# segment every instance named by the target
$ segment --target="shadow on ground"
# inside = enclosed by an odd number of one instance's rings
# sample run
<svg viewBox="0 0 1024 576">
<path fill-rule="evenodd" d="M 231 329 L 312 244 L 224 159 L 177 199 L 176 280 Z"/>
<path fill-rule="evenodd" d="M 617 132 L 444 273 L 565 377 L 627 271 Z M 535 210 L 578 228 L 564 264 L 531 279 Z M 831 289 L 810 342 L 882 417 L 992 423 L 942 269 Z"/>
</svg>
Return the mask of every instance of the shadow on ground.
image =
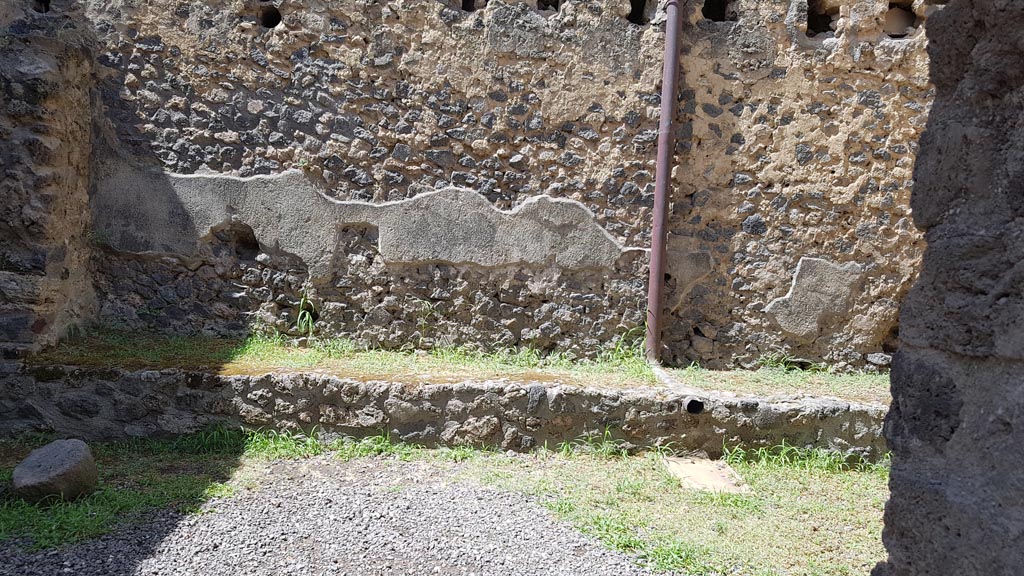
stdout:
<svg viewBox="0 0 1024 576">
<path fill-rule="evenodd" d="M 230 495 L 233 489 L 226 484 L 237 467 L 246 448 L 247 438 L 244 432 L 218 428 L 204 432 L 160 441 L 126 441 L 92 444 L 100 473 L 99 485 L 93 493 L 73 501 L 29 504 L 8 493 L 14 466 L 32 450 L 50 440 L 44 436 L 30 436 L 17 440 L 0 440 L 0 576 L 22 576 L 60 574 L 122 576 L 136 574 L 140 563 L 149 557 L 185 515 L 195 513 L 211 498 Z M 105 550 L 109 553 L 93 553 L 76 565 L 77 554 L 60 554 L 62 566 L 53 565 L 59 550 L 63 552 L 78 545 Z M 145 530 L 130 530 L 134 526 L 144 526 Z M 98 556 L 106 559 L 101 563 L 96 561 Z"/>
</svg>

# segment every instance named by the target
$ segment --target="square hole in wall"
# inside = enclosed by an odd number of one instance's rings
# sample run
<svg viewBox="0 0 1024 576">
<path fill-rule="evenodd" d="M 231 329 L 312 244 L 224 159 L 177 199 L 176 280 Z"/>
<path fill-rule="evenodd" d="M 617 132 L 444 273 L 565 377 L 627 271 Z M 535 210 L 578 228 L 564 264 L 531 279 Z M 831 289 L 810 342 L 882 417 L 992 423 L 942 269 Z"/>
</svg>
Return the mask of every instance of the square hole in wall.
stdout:
<svg viewBox="0 0 1024 576">
<path fill-rule="evenodd" d="M 463 11 L 469 12 L 473 12 L 477 10 L 482 9 L 487 6 L 487 0 L 461 0 L 461 6 Z"/>
<path fill-rule="evenodd" d="M 834 34 L 836 30 L 836 22 L 839 17 L 839 9 L 837 5 L 828 4 L 823 0 L 808 0 L 807 23 L 806 33 L 808 37 L 823 37 Z"/>
<path fill-rule="evenodd" d="M 705 19 L 719 22 L 734 21 L 738 21 L 738 14 L 735 9 L 733 0 L 705 0 L 702 9 L 702 14 Z"/>
<path fill-rule="evenodd" d="M 647 24 L 648 20 L 646 16 L 647 4 L 647 0 L 630 0 L 631 9 L 627 19 L 631 23 L 639 25 Z"/>
<path fill-rule="evenodd" d="M 913 10 L 912 2 L 909 0 L 903 1 L 891 2 L 883 18 L 883 30 L 890 38 L 901 39 L 914 35 L 922 23 L 921 18 L 917 16 Z"/>
</svg>

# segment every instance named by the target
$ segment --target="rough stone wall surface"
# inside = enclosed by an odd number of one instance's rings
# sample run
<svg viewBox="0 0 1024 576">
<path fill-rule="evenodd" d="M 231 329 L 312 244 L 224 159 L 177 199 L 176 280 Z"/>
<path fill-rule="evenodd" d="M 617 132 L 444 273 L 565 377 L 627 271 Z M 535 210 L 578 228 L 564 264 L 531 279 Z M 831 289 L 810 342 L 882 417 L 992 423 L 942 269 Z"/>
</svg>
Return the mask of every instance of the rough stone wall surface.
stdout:
<svg viewBox="0 0 1024 576">
<path fill-rule="evenodd" d="M 679 363 L 711 360 L 749 366 L 763 354 L 781 349 L 792 356 L 825 360 L 834 365 L 861 365 L 864 353 L 894 346 L 898 305 L 916 272 L 921 244 L 908 207 L 916 143 L 926 121 L 932 91 L 927 78 L 926 38 L 920 28 L 901 38 L 891 38 L 881 26 L 891 2 L 810 3 L 833 13 L 834 31 L 808 35 L 806 2 L 730 2 L 739 22 L 712 22 L 700 20 L 699 3 L 688 3 L 692 24 L 685 29 L 687 51 L 682 59 L 683 109 L 669 250 L 672 321 L 667 339 Z M 913 6 L 922 22 L 933 9 L 918 2 Z"/>
<path fill-rule="evenodd" d="M 102 183 L 94 202 L 97 226 L 111 230 L 110 243 L 138 251 L 170 251 L 191 257 L 187 264 L 166 257 L 157 261 L 118 259 L 117 269 L 105 269 L 99 284 L 105 293 L 122 295 L 104 303 L 103 316 L 111 320 L 185 331 L 199 327 L 210 332 L 239 333 L 249 328 L 243 312 L 255 309 L 258 322 L 293 334 L 303 292 L 312 299 L 318 315 L 317 331 L 356 337 L 365 344 L 389 348 L 480 343 L 499 348 L 524 344 L 543 350 L 557 349 L 585 355 L 601 348 L 641 319 L 644 251 L 623 249 L 578 202 L 538 196 L 507 212 L 499 211 L 473 190 L 449 188 L 390 203 L 340 202 L 321 196 L 300 173 L 230 180 L 200 176 L 181 177 L 131 171 Z M 182 230 L 216 230 L 199 242 Z M 346 222 L 335 234 L 310 234 L 310 230 L 333 230 Z M 290 207 L 297 202 L 307 208 L 298 214 Z M 261 245 L 278 257 L 260 251 Z"/>
<path fill-rule="evenodd" d="M 0 120 L 0 354 L 13 355 L 53 343 L 75 325 L 92 318 L 95 305 L 90 273 L 88 192 L 91 156 L 93 94 L 91 90 L 95 40 L 74 26 L 63 30 L 64 19 L 46 17 L 28 8 L 28 3 L 5 1 L 0 5 Z"/>
<path fill-rule="evenodd" d="M 968 574 L 1012 575 L 1024 572 L 1024 457 L 1017 448 L 1024 442 L 1024 298 L 1021 268 L 1024 252 L 1021 218 L 1024 213 L 1024 26 L 1024 4 L 1010 1 L 952 0 L 935 19 L 929 31 L 933 81 L 937 90 L 934 110 L 922 140 L 912 201 L 916 223 L 925 231 L 928 244 L 921 275 L 904 304 L 901 317 L 901 348 L 894 360 L 892 375 L 893 402 L 885 431 L 894 455 L 884 534 L 889 560 L 874 571 L 877 576 Z"/>
<path fill-rule="evenodd" d="M 355 337 L 369 344 L 428 346 L 440 342 L 493 346 L 522 345 L 587 354 L 637 330 L 643 319 L 643 248 L 648 247 L 665 15 L 649 1 L 641 25 L 628 20 L 631 4 L 622 0 L 566 0 L 557 11 L 494 0 L 472 13 L 440 0 L 142 2 L 85 0 L 81 19 L 99 38 L 96 79 L 103 107 L 93 169 L 95 233 L 109 244 L 97 260 L 104 320 L 171 330 L 236 332 L 257 320 L 290 330 L 304 293 L 333 320 L 318 326 L 325 333 Z M 909 218 L 908 197 L 916 142 L 931 101 L 923 27 L 930 10 L 919 2 L 910 7 L 914 29 L 885 32 L 890 1 L 866 0 L 846 6 L 826 4 L 832 29 L 808 36 L 806 2 L 729 1 L 722 23 L 707 20 L 698 2 L 686 2 L 670 241 L 668 361 L 744 367 L 773 352 L 855 368 L 894 342 L 897 305 L 915 274 L 921 244 Z M 282 17 L 275 27 L 265 16 L 273 9 Z M 81 10 L 78 4 L 54 2 L 57 9 Z"/>
<path fill-rule="evenodd" d="M 603 437 L 606 431 L 630 447 L 672 446 L 676 450 L 700 450 L 717 457 L 725 445 L 775 446 L 784 441 L 791 445 L 830 449 L 873 460 L 885 453 L 881 429 L 885 408 L 880 406 L 854 405 L 837 400 L 796 398 L 704 398 L 700 413 L 687 395 L 669 390 L 622 390 L 582 388 L 548 383 L 522 383 L 505 381 L 425 382 L 367 381 L 316 374 L 221 375 L 175 371 L 86 370 L 67 367 L 32 367 L 15 370 L 9 377 L 10 386 L 0 391 L 0 436 L 41 430 L 86 438 L 121 438 L 188 433 L 216 423 L 361 436 L 390 432 L 393 438 L 424 444 L 496 446 L 517 451 L 575 441 L 587 436 Z"/>
</svg>

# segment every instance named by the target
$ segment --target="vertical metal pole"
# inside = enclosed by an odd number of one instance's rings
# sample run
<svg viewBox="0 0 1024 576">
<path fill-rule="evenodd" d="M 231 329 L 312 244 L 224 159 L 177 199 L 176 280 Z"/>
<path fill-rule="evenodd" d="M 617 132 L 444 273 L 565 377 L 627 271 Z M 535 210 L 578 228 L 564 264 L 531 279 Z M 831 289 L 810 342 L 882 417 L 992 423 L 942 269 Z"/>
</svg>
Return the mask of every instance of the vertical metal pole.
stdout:
<svg viewBox="0 0 1024 576">
<path fill-rule="evenodd" d="M 674 126 L 677 109 L 679 61 L 679 36 L 681 24 L 680 0 L 668 0 L 666 7 L 666 27 L 657 159 L 650 260 L 645 350 L 648 359 L 656 362 L 660 360 L 661 344 L 665 252 L 666 248 L 666 225 L 670 185 L 672 177 L 672 159 L 675 145 Z"/>
</svg>

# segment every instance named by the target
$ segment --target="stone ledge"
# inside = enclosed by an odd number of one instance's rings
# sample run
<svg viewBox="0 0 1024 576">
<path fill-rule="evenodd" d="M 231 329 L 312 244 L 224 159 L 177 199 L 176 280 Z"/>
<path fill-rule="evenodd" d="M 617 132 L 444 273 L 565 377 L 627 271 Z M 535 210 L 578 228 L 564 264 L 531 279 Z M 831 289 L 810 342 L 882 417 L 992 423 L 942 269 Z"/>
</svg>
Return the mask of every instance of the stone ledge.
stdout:
<svg viewBox="0 0 1024 576">
<path fill-rule="evenodd" d="M 548 383 L 493 380 L 446 383 L 364 380 L 311 373 L 271 373 L 259 375 L 226 375 L 178 370 L 132 371 L 51 366 L 26 366 L 5 376 L 0 392 L 0 436 L 43 431 L 93 440 L 182 434 L 216 423 L 291 430 L 316 430 L 329 435 L 367 436 L 386 430 L 400 440 L 428 445 L 475 444 L 521 451 L 608 432 L 634 449 L 670 445 L 679 450 L 700 451 L 716 458 L 728 444 L 755 447 L 786 444 L 828 449 L 877 461 L 887 451 L 881 430 L 886 408 L 823 398 L 778 397 L 769 399 L 703 395 L 694 405 L 691 391 L 660 388 L 622 390 L 587 388 Z"/>
</svg>

